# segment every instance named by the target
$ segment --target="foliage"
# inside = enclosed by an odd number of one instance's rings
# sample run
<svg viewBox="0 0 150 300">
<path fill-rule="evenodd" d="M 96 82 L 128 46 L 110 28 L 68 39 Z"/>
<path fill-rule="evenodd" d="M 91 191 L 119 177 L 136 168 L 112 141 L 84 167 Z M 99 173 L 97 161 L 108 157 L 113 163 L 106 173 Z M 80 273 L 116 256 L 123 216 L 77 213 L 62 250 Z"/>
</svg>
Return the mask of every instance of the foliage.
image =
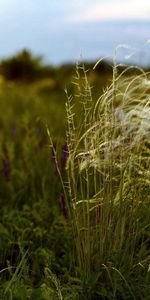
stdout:
<svg viewBox="0 0 150 300">
<path fill-rule="evenodd" d="M 42 66 L 42 62 L 41 57 L 34 57 L 30 51 L 26 49 L 23 49 L 22 51 L 15 55 L 7 59 L 2 60 L 0 66 L 1 74 L 6 78 L 4 79 L 10 80 L 29 81 L 35 79 L 38 75 L 40 71 Z"/>
<path fill-rule="evenodd" d="M 76 76 L 72 78 L 73 83 L 67 93 L 68 100 L 66 104 L 67 117 L 65 113 L 65 106 L 66 96 L 63 90 L 65 82 L 69 82 L 73 72 L 73 67 L 69 65 L 66 71 L 63 67 L 58 68 L 53 78 L 38 80 L 29 84 L 4 81 L 0 83 L 0 106 L 1 110 L 0 123 L 0 202 L 1 206 L 0 217 L 0 299 L 33 300 L 53 300 L 141 299 L 149 299 L 149 287 L 150 277 L 149 273 L 150 213 L 149 206 L 150 196 L 149 151 L 150 147 L 149 134 L 149 114 L 150 110 L 149 97 L 149 75 L 139 70 L 135 76 L 130 70 L 119 72 L 116 65 L 113 70 L 113 79 L 107 68 L 104 76 L 97 75 L 96 71 L 98 64 L 93 71 L 87 72 L 84 66 L 78 66 Z M 101 94 L 97 98 L 98 88 Z M 112 83 L 108 85 L 111 77 Z"/>
</svg>

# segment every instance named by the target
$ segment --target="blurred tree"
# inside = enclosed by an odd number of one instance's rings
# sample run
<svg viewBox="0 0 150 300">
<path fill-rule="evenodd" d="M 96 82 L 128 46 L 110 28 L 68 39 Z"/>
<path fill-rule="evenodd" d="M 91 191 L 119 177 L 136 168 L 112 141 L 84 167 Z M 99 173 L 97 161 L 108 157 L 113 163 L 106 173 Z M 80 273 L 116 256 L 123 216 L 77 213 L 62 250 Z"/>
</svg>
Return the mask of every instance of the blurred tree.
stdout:
<svg viewBox="0 0 150 300">
<path fill-rule="evenodd" d="M 15 55 L 7 59 L 2 60 L 0 64 L 0 73 L 3 75 L 5 79 L 9 80 L 28 81 L 35 79 L 39 76 L 43 66 L 42 63 L 42 57 L 40 56 L 34 57 L 30 51 L 26 49 L 23 49 L 22 51 Z"/>
</svg>

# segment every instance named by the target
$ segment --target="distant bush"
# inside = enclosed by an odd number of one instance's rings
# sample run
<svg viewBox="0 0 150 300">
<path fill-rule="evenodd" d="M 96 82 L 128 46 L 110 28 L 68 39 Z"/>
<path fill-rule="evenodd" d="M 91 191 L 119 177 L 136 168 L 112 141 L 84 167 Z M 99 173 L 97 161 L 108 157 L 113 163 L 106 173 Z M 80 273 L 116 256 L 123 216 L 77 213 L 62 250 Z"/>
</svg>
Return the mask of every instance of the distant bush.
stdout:
<svg viewBox="0 0 150 300">
<path fill-rule="evenodd" d="M 42 59 L 42 57 L 38 56 L 33 56 L 31 52 L 27 49 L 23 49 L 22 51 L 15 55 L 7 59 L 2 60 L 0 64 L 0 71 L 1 75 L 3 75 L 6 80 L 21 81 L 28 81 L 36 79 L 40 77 L 43 77 L 52 75 L 52 69 L 54 68 L 43 66 Z"/>
</svg>

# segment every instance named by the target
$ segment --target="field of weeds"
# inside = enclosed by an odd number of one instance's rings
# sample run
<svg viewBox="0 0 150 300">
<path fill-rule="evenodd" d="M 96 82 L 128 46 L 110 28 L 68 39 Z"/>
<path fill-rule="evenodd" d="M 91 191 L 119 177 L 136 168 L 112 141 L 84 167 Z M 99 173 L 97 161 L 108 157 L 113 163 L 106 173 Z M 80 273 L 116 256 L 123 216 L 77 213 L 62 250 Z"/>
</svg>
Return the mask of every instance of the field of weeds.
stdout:
<svg viewBox="0 0 150 300">
<path fill-rule="evenodd" d="M 64 91 L 58 82 L 50 80 L 40 80 L 31 84 L 19 84 L 1 80 L 0 95 L 0 199 L 1 206 L 0 221 L 0 299 L 9 300 L 57 300 L 140 299 L 147 300 L 150 296 L 150 162 L 150 81 L 149 74 L 140 69 L 135 71 L 130 67 L 120 71 L 115 64 L 112 74 L 94 75 L 99 65 L 95 65 L 95 70 L 89 74 L 83 65 L 76 67 L 73 77 L 69 77 L 70 87 Z"/>
</svg>

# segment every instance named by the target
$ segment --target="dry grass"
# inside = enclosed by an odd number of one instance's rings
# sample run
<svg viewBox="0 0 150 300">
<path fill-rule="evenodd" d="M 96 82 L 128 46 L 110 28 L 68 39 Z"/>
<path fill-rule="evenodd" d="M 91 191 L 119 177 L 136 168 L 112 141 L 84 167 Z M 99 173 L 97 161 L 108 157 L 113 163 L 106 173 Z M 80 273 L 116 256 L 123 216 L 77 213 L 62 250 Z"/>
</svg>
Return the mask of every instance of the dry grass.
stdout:
<svg viewBox="0 0 150 300">
<path fill-rule="evenodd" d="M 76 86 L 77 93 L 73 96 L 68 96 L 67 108 L 68 130 L 67 136 L 69 156 L 67 168 L 68 173 L 69 195 L 69 202 L 73 223 L 76 248 L 76 261 L 82 277 L 87 280 L 95 273 L 101 277 L 101 281 L 107 280 L 111 282 L 113 293 L 110 297 L 117 298 L 117 280 L 123 281 L 131 297 L 135 299 L 134 294 L 130 285 L 130 277 L 137 267 L 148 269 L 149 263 L 149 251 L 146 246 L 143 237 L 145 230 L 145 226 L 150 226 L 143 221 L 143 209 L 150 204 L 150 172 L 149 170 L 150 160 L 150 84 L 149 75 L 139 69 L 139 75 L 133 77 L 126 76 L 127 70 L 121 74 L 117 75 L 117 65 L 114 66 L 112 83 L 103 93 L 93 106 L 91 86 L 88 85 L 87 74 L 83 66 L 77 66 L 77 75 L 74 81 Z"/>
</svg>

